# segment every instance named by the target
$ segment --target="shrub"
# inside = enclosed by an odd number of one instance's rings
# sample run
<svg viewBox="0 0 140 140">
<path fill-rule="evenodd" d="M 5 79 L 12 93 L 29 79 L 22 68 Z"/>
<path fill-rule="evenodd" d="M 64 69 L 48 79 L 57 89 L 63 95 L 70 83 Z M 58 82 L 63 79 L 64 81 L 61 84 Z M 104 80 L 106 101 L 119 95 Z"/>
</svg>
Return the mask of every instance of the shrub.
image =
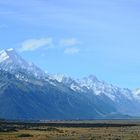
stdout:
<svg viewBox="0 0 140 140">
<path fill-rule="evenodd" d="M 19 138 L 24 137 L 33 137 L 33 135 L 29 134 L 20 134 L 16 137 L 21 137 Z"/>
</svg>

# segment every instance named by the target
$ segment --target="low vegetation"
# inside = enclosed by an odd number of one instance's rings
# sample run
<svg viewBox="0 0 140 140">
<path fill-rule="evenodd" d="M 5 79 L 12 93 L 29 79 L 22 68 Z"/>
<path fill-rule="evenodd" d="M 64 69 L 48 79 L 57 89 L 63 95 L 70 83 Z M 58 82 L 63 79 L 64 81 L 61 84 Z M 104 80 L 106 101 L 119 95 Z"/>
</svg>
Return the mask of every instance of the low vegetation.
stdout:
<svg viewBox="0 0 140 140">
<path fill-rule="evenodd" d="M 5 122 L 1 122 L 0 125 L 0 140 L 140 140 L 140 122 L 138 121 L 90 121 L 86 122 L 81 121 L 83 122 L 59 122 L 39 123 L 25 123 L 11 122 L 9 123 Z"/>
<path fill-rule="evenodd" d="M 20 134 L 16 137 L 22 138 L 23 137 L 33 137 L 33 135 L 29 134 Z"/>
</svg>

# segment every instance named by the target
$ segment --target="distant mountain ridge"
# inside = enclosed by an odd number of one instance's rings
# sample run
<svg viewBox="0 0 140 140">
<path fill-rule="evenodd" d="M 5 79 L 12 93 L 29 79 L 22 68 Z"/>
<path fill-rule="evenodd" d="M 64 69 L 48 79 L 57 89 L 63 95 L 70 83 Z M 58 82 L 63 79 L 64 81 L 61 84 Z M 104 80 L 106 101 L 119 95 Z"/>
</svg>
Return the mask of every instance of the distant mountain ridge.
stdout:
<svg viewBox="0 0 140 140">
<path fill-rule="evenodd" d="M 128 89 L 123 89 L 106 83 L 98 80 L 95 76 L 91 75 L 82 79 L 78 80 L 62 75 L 54 75 L 46 73 L 42 70 L 33 64 L 27 62 L 19 55 L 18 55 L 14 49 L 10 48 L 10 49 L 0 51 L 0 113 L 0 118 L 13 119 L 32 119 L 36 120 L 43 119 L 53 119 L 57 120 L 72 119 L 84 119 L 115 118 L 123 117 L 126 115 L 136 116 L 140 116 L 140 91 L 139 89 L 132 91 Z"/>
<path fill-rule="evenodd" d="M 110 101 L 111 100 L 114 103 L 116 107 L 118 112 L 123 114 L 134 115 L 139 116 L 140 114 L 140 89 L 132 90 L 131 90 L 127 88 L 120 88 L 116 86 L 114 86 L 103 81 L 98 80 L 94 75 L 91 75 L 82 79 L 76 79 L 76 80 L 70 77 L 63 76 L 62 73 L 59 77 L 59 73 L 58 75 L 54 75 L 53 79 L 55 79 L 69 87 L 76 92 L 91 93 L 101 98 L 104 96 L 108 97 Z"/>
</svg>

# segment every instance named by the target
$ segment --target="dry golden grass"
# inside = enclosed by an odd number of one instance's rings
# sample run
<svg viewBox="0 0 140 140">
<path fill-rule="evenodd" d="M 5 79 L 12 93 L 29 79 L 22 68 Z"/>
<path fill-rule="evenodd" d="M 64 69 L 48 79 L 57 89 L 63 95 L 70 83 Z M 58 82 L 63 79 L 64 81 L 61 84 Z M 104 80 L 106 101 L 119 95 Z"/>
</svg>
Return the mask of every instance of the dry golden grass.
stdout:
<svg viewBox="0 0 140 140">
<path fill-rule="evenodd" d="M 130 126 L 112 127 L 91 127 L 87 128 L 75 127 L 52 127 L 44 126 L 40 126 L 38 127 L 34 127 L 23 129 L 18 129 L 18 131 L 16 132 L 0 132 L 0 140 L 140 140 L 140 126 Z"/>
</svg>

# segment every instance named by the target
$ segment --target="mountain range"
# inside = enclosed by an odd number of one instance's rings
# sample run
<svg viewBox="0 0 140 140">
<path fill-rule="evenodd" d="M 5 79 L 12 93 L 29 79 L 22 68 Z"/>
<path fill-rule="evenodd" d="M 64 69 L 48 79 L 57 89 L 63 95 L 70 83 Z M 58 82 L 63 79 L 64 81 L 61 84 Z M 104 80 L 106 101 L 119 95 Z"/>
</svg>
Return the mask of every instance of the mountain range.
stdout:
<svg viewBox="0 0 140 140">
<path fill-rule="evenodd" d="M 93 75 L 79 79 L 72 78 L 64 75 L 46 73 L 41 69 L 35 65 L 24 60 L 14 49 L 10 48 L 10 49 L 0 51 L 0 118 L 9 119 L 39 120 L 62 120 L 97 119 L 128 118 L 136 116 L 140 116 L 140 89 L 132 90 L 125 88 L 120 88 L 99 80 Z"/>
</svg>

